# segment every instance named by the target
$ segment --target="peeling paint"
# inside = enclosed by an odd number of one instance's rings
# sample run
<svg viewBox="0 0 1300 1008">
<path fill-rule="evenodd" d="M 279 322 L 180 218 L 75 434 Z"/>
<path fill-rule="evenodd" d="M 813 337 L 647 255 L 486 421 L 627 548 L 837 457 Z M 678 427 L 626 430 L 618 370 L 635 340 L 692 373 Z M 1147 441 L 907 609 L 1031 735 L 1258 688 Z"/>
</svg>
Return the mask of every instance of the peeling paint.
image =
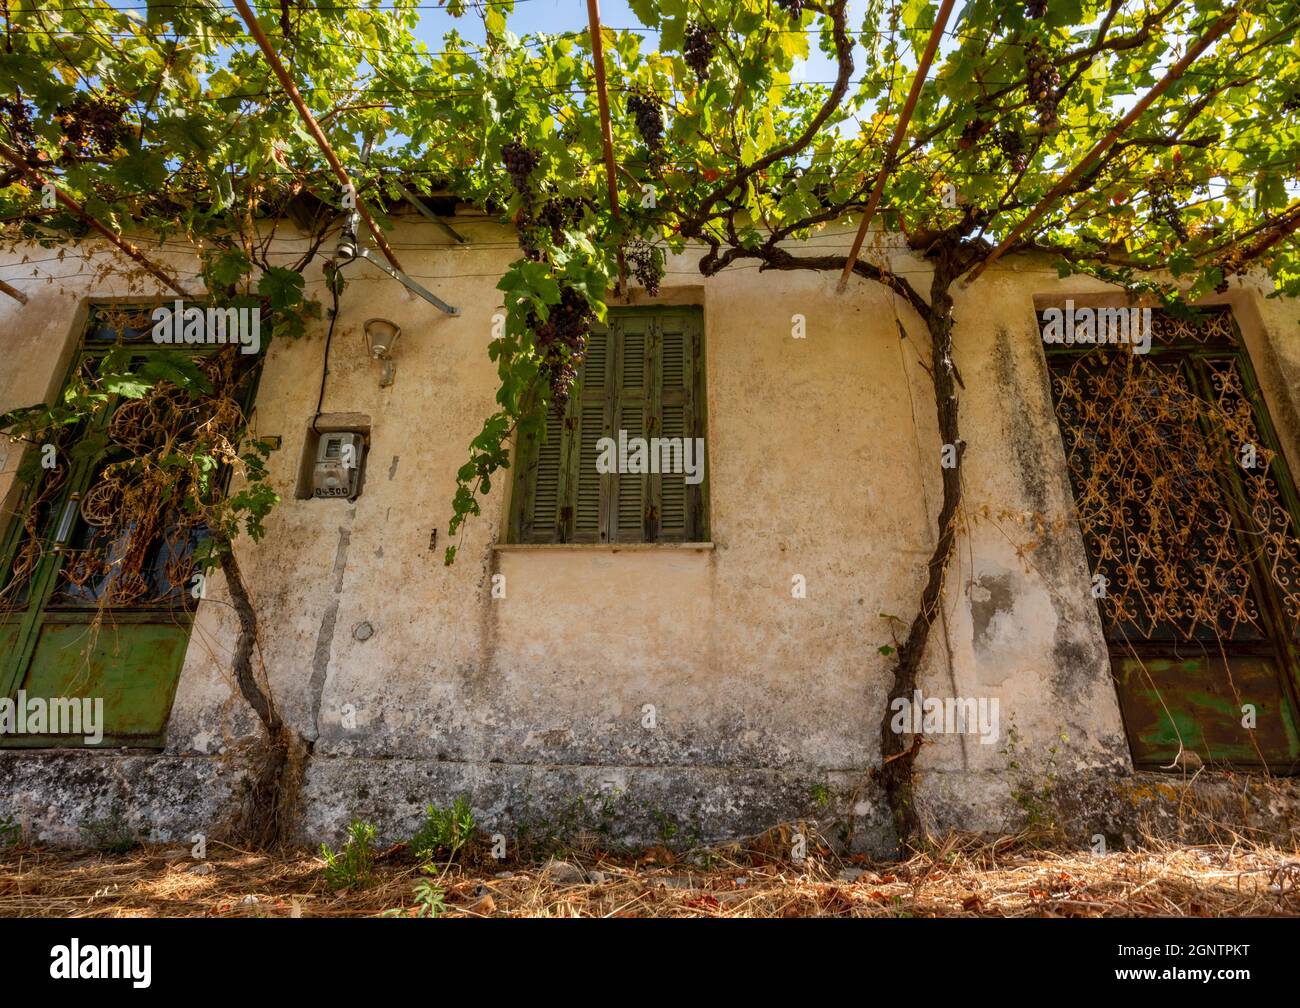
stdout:
<svg viewBox="0 0 1300 1008">
<path fill-rule="evenodd" d="M 336 597 L 329 602 L 322 616 L 312 658 L 312 671 L 308 686 L 311 708 L 311 714 L 307 736 L 312 742 L 320 737 L 320 712 L 334 639 L 340 602 Z M 338 543 L 333 570 L 335 577 L 334 592 L 336 596 L 342 591 L 348 551 L 351 535 L 347 528 L 338 527 Z"/>
</svg>

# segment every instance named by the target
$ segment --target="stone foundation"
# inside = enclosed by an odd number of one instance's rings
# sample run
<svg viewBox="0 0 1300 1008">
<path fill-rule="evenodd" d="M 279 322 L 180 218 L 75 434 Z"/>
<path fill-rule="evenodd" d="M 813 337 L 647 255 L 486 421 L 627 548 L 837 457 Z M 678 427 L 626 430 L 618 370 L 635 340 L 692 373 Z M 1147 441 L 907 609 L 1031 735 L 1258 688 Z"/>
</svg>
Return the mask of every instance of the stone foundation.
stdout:
<svg viewBox="0 0 1300 1008">
<path fill-rule="evenodd" d="M 528 851 L 583 841 L 607 846 L 665 844 L 680 848 L 753 836 L 781 822 L 808 821 L 830 842 L 883 856 L 894 849 L 893 829 L 883 796 L 864 774 L 732 767 L 626 767 L 484 763 L 327 756 L 312 758 L 303 781 L 294 841 L 310 847 L 340 841 L 353 818 L 373 822 L 383 843 L 407 839 L 420 827 L 426 805 L 448 806 L 461 794 L 469 800 L 480 828 Z M 1038 828 L 1070 847 L 1086 848 L 1102 835 L 1109 850 L 1137 846 L 1147 838 L 1186 843 L 1231 842 L 1233 834 L 1290 848 L 1300 840 L 1300 781 L 1207 771 L 1188 777 L 1116 769 L 1033 779 L 994 772 L 918 773 L 917 790 L 923 818 L 935 837 L 952 830 L 997 835 Z M 198 832 L 214 839 L 229 835 L 244 791 L 244 773 L 228 759 L 133 752 L 13 751 L 0 753 L 0 818 L 12 816 L 29 842 L 82 846 L 94 824 L 115 821 L 140 840 L 185 843 Z"/>
</svg>

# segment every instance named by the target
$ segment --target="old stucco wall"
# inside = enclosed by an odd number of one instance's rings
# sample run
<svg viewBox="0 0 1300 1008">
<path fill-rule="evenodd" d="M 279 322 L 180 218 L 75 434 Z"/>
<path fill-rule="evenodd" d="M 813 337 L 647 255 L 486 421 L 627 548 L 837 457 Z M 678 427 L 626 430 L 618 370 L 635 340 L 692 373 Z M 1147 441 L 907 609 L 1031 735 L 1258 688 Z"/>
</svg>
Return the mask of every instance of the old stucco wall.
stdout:
<svg viewBox="0 0 1300 1008">
<path fill-rule="evenodd" d="M 485 220 L 463 219 L 469 246 L 453 247 L 425 223 L 402 224 L 393 239 L 406 268 L 463 312 L 448 319 L 365 265 L 352 265 L 333 342 L 323 411 L 370 417 L 366 490 L 356 502 L 296 501 L 292 495 L 321 377 L 324 329 L 269 347 L 254 419 L 259 433 L 284 437 L 271 469 L 283 497 L 262 544 L 240 552 L 260 613 L 266 664 L 280 709 L 315 745 L 302 793 L 301 838 L 334 838 L 354 815 L 374 820 L 392 838 L 412 830 L 424 805 L 467 793 L 485 825 L 510 837 L 579 818 L 574 806 L 605 800 L 617 835 L 644 840 L 672 823 L 686 834 L 738 835 L 791 818 L 851 809 L 858 843 L 887 846 L 886 814 L 865 772 L 878 758 L 878 725 L 889 672 L 890 613 L 910 620 L 932 543 L 939 496 L 939 448 L 928 376 L 928 339 L 918 319 L 867 282 L 836 296 L 833 277 L 734 269 L 703 283 L 688 259 L 671 263 L 664 299 L 704 306 L 712 542 L 674 547 L 513 547 L 503 544 L 508 493 L 502 480 L 467 531 L 454 567 L 441 563 L 455 471 L 493 402 L 496 372 L 487 355 L 500 275 L 516 248 L 510 234 Z M 935 828 L 1001 829 L 1024 817 L 1014 793 L 1023 772 L 1118 780 L 1131 769 L 1072 506 L 1033 311 L 1042 300 L 1103 290 L 1026 260 L 999 267 L 955 301 L 968 509 L 921 683 L 927 695 L 998 698 L 1001 734 L 993 745 L 969 736 L 934 736 L 918 759 L 921 802 Z M 141 832 L 162 838 L 219 826 L 240 788 L 233 747 L 252 727 L 226 676 L 235 623 L 217 577 L 198 615 L 162 755 L 0 753 L 1 800 L 40 836 L 75 840 L 77 824 L 118 802 Z M 137 294 L 94 272 L 104 255 L 55 261 L 37 249 L 38 266 L 6 268 L 6 279 L 39 270 L 62 280 L 23 282 L 30 304 L 0 303 L 0 410 L 38 400 L 57 385 L 89 299 Z M 1230 292 L 1276 420 L 1294 449 L 1300 376 L 1299 309 L 1245 285 Z M 362 322 L 379 315 L 402 325 L 395 385 L 385 389 L 365 353 Z M 892 268 L 925 285 L 925 262 L 896 251 Z M 1019 522 L 1033 513 L 1067 531 L 1041 538 Z M 491 575 L 505 575 L 506 598 L 492 598 Z M 793 315 L 805 316 L 806 339 L 791 336 Z M 793 575 L 806 579 L 807 598 L 792 598 Z M 192 275 L 194 263 L 177 250 L 167 257 Z M 822 251 L 845 240 L 834 233 L 816 241 Z M 655 706 L 655 728 L 643 726 L 645 705 Z"/>
</svg>

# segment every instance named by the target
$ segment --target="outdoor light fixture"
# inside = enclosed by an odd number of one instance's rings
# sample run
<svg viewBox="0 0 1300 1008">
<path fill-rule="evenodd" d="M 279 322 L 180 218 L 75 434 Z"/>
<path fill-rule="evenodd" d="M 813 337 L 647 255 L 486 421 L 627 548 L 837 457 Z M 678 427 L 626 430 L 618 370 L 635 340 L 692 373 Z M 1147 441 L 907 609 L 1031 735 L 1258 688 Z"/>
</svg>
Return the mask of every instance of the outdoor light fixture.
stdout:
<svg viewBox="0 0 1300 1008">
<path fill-rule="evenodd" d="M 363 323 L 370 357 L 382 362 L 385 367 L 380 384 L 382 388 L 393 384 L 395 364 L 390 357 L 394 346 L 400 336 L 401 330 L 397 324 L 386 319 L 372 318 Z"/>
<path fill-rule="evenodd" d="M 80 507 L 81 494 L 73 493 L 66 502 L 55 532 L 54 543 L 54 552 L 60 552 L 64 549 L 72 529 L 74 521 Z"/>
</svg>

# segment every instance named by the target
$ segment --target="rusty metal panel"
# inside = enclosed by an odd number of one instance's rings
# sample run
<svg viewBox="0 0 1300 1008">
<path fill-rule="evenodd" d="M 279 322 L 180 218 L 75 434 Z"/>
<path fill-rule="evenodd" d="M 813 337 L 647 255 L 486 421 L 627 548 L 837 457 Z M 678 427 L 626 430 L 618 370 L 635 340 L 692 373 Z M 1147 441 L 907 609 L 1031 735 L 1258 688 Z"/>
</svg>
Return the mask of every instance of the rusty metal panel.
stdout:
<svg viewBox="0 0 1300 1008">
<path fill-rule="evenodd" d="M 159 747 L 162 741 L 189 638 L 189 625 L 139 623 L 103 626 L 96 635 L 83 623 L 48 623 L 43 626 L 27 673 L 20 687 L 28 697 L 52 697 L 103 698 L 103 745 Z M 0 745 L 82 747 L 83 739 L 28 735 L 0 737 Z"/>
<path fill-rule="evenodd" d="M 1146 657 L 1111 655 L 1124 722 L 1135 763 L 1145 768 L 1168 767 L 1179 753 L 1179 743 L 1203 763 L 1250 767 L 1268 766 L 1274 773 L 1294 773 L 1300 766 L 1300 733 L 1295 709 L 1281 682 L 1277 661 L 1263 656 L 1233 656 L 1229 668 L 1220 657 Z M 1254 735 L 1243 726 L 1242 705 L 1253 705 L 1256 719 Z"/>
<path fill-rule="evenodd" d="M 1149 355 L 1092 345 L 1047 348 L 1052 392 L 1070 479 L 1133 757 L 1140 767 L 1169 767 L 1181 748 L 1202 761 L 1292 774 L 1300 770 L 1300 744 L 1297 740 L 1300 674 L 1300 581 L 1300 503 L 1229 311 L 1217 308 L 1185 320 L 1165 312 L 1153 312 Z M 1243 725 L 1243 704 L 1254 705 L 1255 727 Z"/>
</svg>

